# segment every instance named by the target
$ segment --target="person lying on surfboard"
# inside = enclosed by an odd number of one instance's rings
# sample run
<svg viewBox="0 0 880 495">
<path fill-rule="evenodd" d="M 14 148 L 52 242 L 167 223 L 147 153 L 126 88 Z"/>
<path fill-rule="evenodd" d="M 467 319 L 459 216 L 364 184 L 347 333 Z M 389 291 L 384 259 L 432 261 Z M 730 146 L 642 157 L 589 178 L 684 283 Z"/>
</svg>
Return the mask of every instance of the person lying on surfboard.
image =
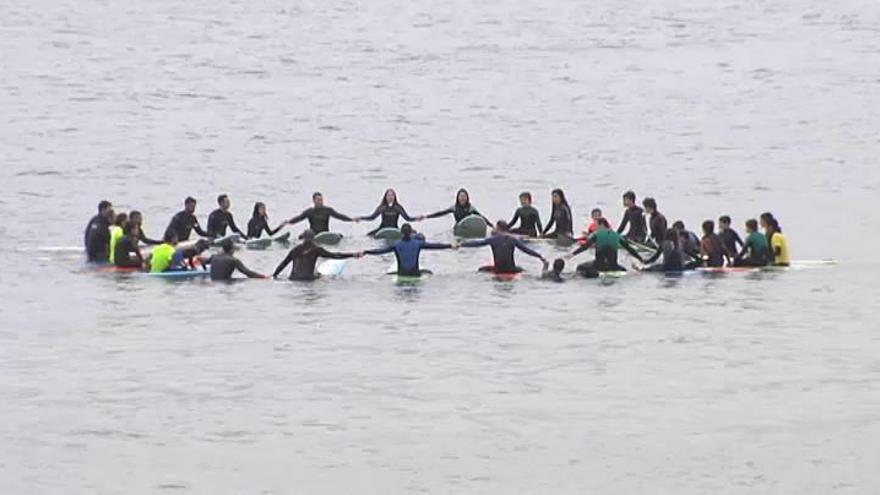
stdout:
<svg viewBox="0 0 880 495">
<path fill-rule="evenodd" d="M 372 221 L 381 215 L 381 221 L 379 226 L 367 233 L 368 236 L 372 237 L 379 231 L 386 228 L 398 228 L 399 218 L 402 217 L 409 222 L 417 221 L 417 218 L 410 216 L 402 205 L 398 201 L 397 194 L 394 189 L 387 189 L 383 195 L 382 199 L 377 207 L 372 214 L 356 218 L 362 221 Z"/>
<path fill-rule="evenodd" d="M 273 274 L 273 278 L 277 278 L 285 269 L 289 264 L 293 263 L 293 267 L 289 276 L 290 280 L 305 281 L 311 281 L 320 278 L 320 274 L 316 273 L 315 268 L 318 258 L 339 259 L 346 259 L 350 258 L 361 257 L 363 253 L 338 253 L 328 251 L 314 242 L 315 234 L 311 229 L 307 229 L 298 237 L 302 242 L 293 248 L 279 265 Z"/>
<path fill-rule="evenodd" d="M 329 224 L 330 218 L 334 218 L 346 222 L 357 222 L 360 220 L 340 213 L 328 206 L 325 206 L 323 195 L 319 192 L 315 192 L 312 197 L 313 201 L 313 206 L 305 210 L 298 215 L 288 220 L 286 224 L 293 225 L 307 219 L 309 223 L 309 229 L 315 235 L 330 231 Z"/>
<path fill-rule="evenodd" d="M 593 261 L 580 264 L 576 267 L 577 273 L 588 278 L 597 278 L 601 272 L 627 271 L 618 262 L 618 249 L 623 248 L 639 261 L 643 260 L 628 239 L 612 229 L 607 219 L 601 218 L 597 221 L 598 229 L 593 235 L 586 238 L 584 242 L 565 258 L 570 259 L 591 248 L 595 248 L 595 257 Z"/>
<path fill-rule="evenodd" d="M 211 242 L 205 239 L 200 239 L 191 245 L 177 246 L 170 265 L 167 271 L 185 271 L 196 270 L 200 264 L 203 270 L 207 268 L 202 261 L 200 255 L 206 251 L 211 247 Z"/>
<path fill-rule="evenodd" d="M 541 260 L 545 267 L 549 264 L 544 256 L 528 247 L 524 242 L 510 233 L 508 223 L 500 219 L 496 224 L 491 237 L 483 239 L 464 242 L 461 247 L 471 248 L 487 246 L 491 247 L 494 262 L 492 266 L 479 267 L 479 271 L 500 274 L 515 274 L 520 273 L 524 270 L 516 265 L 514 255 L 516 249 Z"/>
<path fill-rule="evenodd" d="M 222 252 L 212 256 L 203 263 L 210 266 L 210 278 L 214 281 L 226 281 L 231 280 L 234 273 L 238 271 L 249 278 L 269 278 L 264 275 L 260 274 L 249 269 L 234 255 L 235 250 L 235 246 L 231 239 L 226 239 L 221 244 Z"/>
<path fill-rule="evenodd" d="M 549 222 L 545 227 L 542 233 L 543 237 L 555 239 L 562 237 L 573 238 L 573 215 L 564 193 L 561 189 L 554 189 L 551 194 L 551 198 L 552 210 Z M 555 230 L 550 232 L 554 227 L 555 225 Z"/>
<path fill-rule="evenodd" d="M 418 219 L 433 218 L 440 218 L 452 214 L 456 223 L 469 216 L 474 215 L 481 216 L 488 226 L 492 224 L 490 220 L 479 212 L 476 208 L 471 205 L 469 194 L 467 190 L 463 188 L 457 191 L 455 204 L 448 208 L 420 217 Z"/>
<path fill-rule="evenodd" d="M 519 196 L 520 206 L 515 212 L 513 217 L 508 224 L 512 234 L 525 236 L 534 238 L 538 237 L 543 228 L 538 210 L 532 206 L 532 196 L 530 192 L 522 192 Z M 517 222 L 520 222 L 519 227 L 516 227 Z"/>
<path fill-rule="evenodd" d="M 247 237 L 250 239 L 260 239 L 264 231 L 270 238 L 275 235 L 286 225 L 286 221 L 274 229 L 270 229 L 268 222 L 268 215 L 266 205 L 261 202 L 256 202 L 253 209 L 252 217 L 248 223 L 248 230 Z"/>
<path fill-rule="evenodd" d="M 227 234 L 227 228 L 247 240 L 245 233 L 241 231 L 235 223 L 232 213 L 230 212 L 231 202 L 227 194 L 222 194 L 217 198 L 218 208 L 211 212 L 208 218 L 207 226 L 207 230 L 209 237 L 216 238 L 224 238 Z"/>
<path fill-rule="evenodd" d="M 381 255 L 393 252 L 397 260 L 397 276 L 420 277 L 423 273 L 419 265 L 420 254 L 422 250 L 434 250 L 457 249 L 459 246 L 452 244 L 427 242 L 422 238 L 414 234 L 412 226 L 407 223 L 401 227 L 402 238 L 390 245 L 386 247 L 364 251 L 363 254 L 368 255 Z"/>
</svg>

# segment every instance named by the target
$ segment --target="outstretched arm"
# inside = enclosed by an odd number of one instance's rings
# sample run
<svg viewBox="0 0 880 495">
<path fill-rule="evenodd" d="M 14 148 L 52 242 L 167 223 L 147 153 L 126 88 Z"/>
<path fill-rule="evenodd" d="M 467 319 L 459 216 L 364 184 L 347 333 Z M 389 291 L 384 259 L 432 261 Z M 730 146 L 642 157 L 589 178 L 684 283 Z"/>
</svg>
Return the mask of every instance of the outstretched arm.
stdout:
<svg viewBox="0 0 880 495">
<path fill-rule="evenodd" d="M 363 254 L 370 255 L 381 255 L 390 253 L 394 251 L 394 246 L 392 245 L 383 247 L 370 250 L 365 250 Z"/>
<path fill-rule="evenodd" d="M 521 251 L 531 256 L 544 260 L 544 258 L 541 254 L 529 247 L 523 242 L 517 238 L 515 246 Z"/>
<path fill-rule="evenodd" d="M 232 231 L 240 235 L 242 238 L 247 239 L 248 237 L 245 233 L 240 230 L 235 224 L 233 216 L 230 213 L 229 218 L 229 226 Z"/>
<path fill-rule="evenodd" d="M 519 209 L 517 209 L 513 217 L 508 223 L 508 224 L 510 228 L 514 228 L 515 225 L 521 218 Z"/>
<path fill-rule="evenodd" d="M 199 236 L 204 237 L 213 237 L 208 233 L 204 230 L 202 228 L 199 223 L 197 219 L 195 219 L 195 221 L 193 225 L 193 229 Z"/>
<path fill-rule="evenodd" d="M 347 222 L 351 222 L 355 220 L 354 219 L 346 215 L 342 214 L 338 212 L 334 209 L 329 207 L 328 211 L 330 216 L 339 220 Z"/>
<path fill-rule="evenodd" d="M 294 254 L 294 250 L 291 250 L 285 258 L 279 265 L 276 269 L 273 274 L 273 278 L 277 278 L 280 273 L 283 272 L 286 267 L 295 259 L 296 255 Z"/>
<path fill-rule="evenodd" d="M 551 213 L 551 218 L 545 228 L 542 232 L 543 234 L 547 234 L 553 227 L 554 226 L 556 221 L 555 217 Z"/>
<path fill-rule="evenodd" d="M 454 213 L 454 207 L 451 207 L 426 215 L 425 218 L 438 218 L 449 215 L 453 213 Z"/>
<path fill-rule="evenodd" d="M 440 250 L 451 249 L 454 247 L 450 244 L 446 243 L 432 243 L 426 242 L 422 244 L 422 249 L 429 250 Z"/>
<path fill-rule="evenodd" d="M 359 220 L 366 221 L 371 221 L 375 219 L 381 214 L 382 206 L 380 206 L 375 209 L 373 213 L 369 215 L 359 217 Z"/>
<path fill-rule="evenodd" d="M 240 272 L 249 278 L 267 278 L 263 275 L 248 269 L 240 260 L 236 259 L 235 268 Z"/>
<path fill-rule="evenodd" d="M 356 256 L 354 253 L 342 253 L 330 252 L 323 248 L 319 248 L 317 251 L 319 257 L 331 259 L 345 259 L 352 258 Z"/>
<path fill-rule="evenodd" d="M 307 219 L 313 209 L 314 208 L 310 208 L 303 211 L 303 212 L 287 221 L 287 224 L 293 225 Z"/>
<path fill-rule="evenodd" d="M 587 238 L 586 241 L 573 251 L 569 256 L 572 257 L 576 256 L 581 253 L 586 251 L 592 247 L 593 243 L 592 238 Z"/>
<path fill-rule="evenodd" d="M 618 233 L 622 234 L 625 230 L 627 226 L 629 223 L 629 218 L 628 211 L 624 213 L 624 214 L 618 229 L 617 230 Z"/>
<path fill-rule="evenodd" d="M 641 256 L 628 240 L 622 237 L 621 242 L 621 246 L 632 256 L 638 260 L 644 263 L 646 263 Z M 659 249 L 658 252 L 659 254 Z"/>
<path fill-rule="evenodd" d="M 397 207 L 398 211 L 402 218 L 409 222 L 417 221 L 417 218 L 410 216 L 406 210 L 402 205 L 398 204 Z"/>
<path fill-rule="evenodd" d="M 471 213 L 471 214 L 476 215 L 482 218 L 487 224 L 487 225 L 492 226 L 493 222 L 484 215 L 474 208 L 472 208 Z"/>
<path fill-rule="evenodd" d="M 484 238 L 486 239 L 473 240 L 464 242 L 459 246 L 468 248 L 488 246 L 490 242 L 490 238 Z"/>
</svg>

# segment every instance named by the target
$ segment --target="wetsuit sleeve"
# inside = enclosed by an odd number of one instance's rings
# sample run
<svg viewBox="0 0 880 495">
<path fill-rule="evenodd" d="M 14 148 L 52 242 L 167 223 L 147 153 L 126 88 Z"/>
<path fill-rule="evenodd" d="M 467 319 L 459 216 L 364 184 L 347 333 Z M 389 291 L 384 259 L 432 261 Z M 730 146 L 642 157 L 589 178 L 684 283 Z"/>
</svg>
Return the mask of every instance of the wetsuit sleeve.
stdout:
<svg viewBox="0 0 880 495">
<path fill-rule="evenodd" d="M 271 236 L 275 236 L 284 226 L 283 224 L 274 229 L 274 230 L 269 228 L 268 223 L 264 223 L 264 228 L 267 234 L 271 237 Z"/>
<path fill-rule="evenodd" d="M 438 250 L 451 249 L 453 245 L 445 243 L 432 243 L 424 242 L 421 247 L 426 250 Z"/>
<path fill-rule="evenodd" d="M 474 208 L 472 208 L 471 214 L 477 215 L 483 219 L 487 224 L 487 225 L 492 226 L 493 222 L 484 215 Z"/>
<path fill-rule="evenodd" d="M 508 222 L 508 224 L 510 228 L 514 228 L 515 225 L 521 218 L 519 209 L 517 209 L 514 214 L 513 218 Z M 540 227 L 538 227 L 538 230 L 540 230 Z"/>
<path fill-rule="evenodd" d="M 342 214 L 338 212 L 334 209 L 329 207 L 328 211 L 330 216 L 339 220 L 349 222 L 353 221 L 354 220 L 350 217 L 346 215 Z"/>
<path fill-rule="evenodd" d="M 242 261 L 236 258 L 235 267 L 236 269 L 249 278 L 262 278 L 262 275 L 253 271 L 249 269 L 244 265 Z"/>
<path fill-rule="evenodd" d="M 437 212 L 426 215 L 426 218 L 439 218 L 454 213 L 454 207 L 450 207 L 443 210 L 437 211 Z"/>
<path fill-rule="evenodd" d="M 308 218 L 311 213 L 313 209 L 310 208 L 305 210 L 301 213 L 288 220 L 287 223 L 292 225 L 300 222 Z"/>
<path fill-rule="evenodd" d="M 626 228 L 629 223 L 629 211 L 627 210 L 624 214 L 618 229 L 617 230 L 618 233 L 621 234 L 625 231 Z"/>
<path fill-rule="evenodd" d="M 635 258 L 640 261 L 645 262 L 639 253 L 635 249 L 630 242 L 623 238 L 621 240 L 621 246 L 631 255 Z M 658 252 L 659 254 L 659 249 Z"/>
<path fill-rule="evenodd" d="M 295 258 L 297 255 L 295 249 L 290 251 L 283 261 L 282 261 L 276 269 L 273 274 L 273 278 L 277 277 Z"/>
<path fill-rule="evenodd" d="M 745 244 L 743 240 L 738 233 L 734 231 L 734 246 L 739 245 L 745 247 Z"/>
<path fill-rule="evenodd" d="M 382 206 L 378 206 L 372 214 L 364 216 L 359 217 L 359 220 L 366 221 L 370 221 L 374 220 L 381 214 Z"/>
<path fill-rule="evenodd" d="M 363 254 L 370 255 L 381 255 L 390 253 L 394 251 L 394 245 L 383 247 L 370 250 L 365 250 Z"/>
<path fill-rule="evenodd" d="M 645 264 L 649 264 L 653 263 L 658 260 L 662 253 L 662 246 L 657 248 L 657 249 L 654 253 L 649 259 L 645 260 L 644 261 Z"/>
<path fill-rule="evenodd" d="M 464 242 L 459 245 L 462 247 L 470 248 L 477 247 L 481 247 L 486 246 L 490 244 L 490 238 L 484 238 L 486 239 L 473 240 Z"/>
<path fill-rule="evenodd" d="M 332 252 L 328 251 L 321 246 L 317 251 L 319 257 L 331 259 L 344 259 L 353 258 L 355 255 L 352 253 L 340 253 Z"/>
<path fill-rule="evenodd" d="M 204 230 L 203 230 L 199 223 L 197 219 L 194 219 L 193 228 L 193 229 L 199 236 L 204 237 L 214 237 L 210 235 Z"/>
<path fill-rule="evenodd" d="M 162 243 L 163 242 L 147 238 L 144 233 L 143 230 L 139 230 L 138 240 L 146 245 L 158 245 Z"/>
<path fill-rule="evenodd" d="M 407 221 L 410 222 L 416 221 L 416 218 L 409 215 L 405 208 L 402 205 L 398 204 L 397 207 L 398 211 L 402 218 Z"/>
<path fill-rule="evenodd" d="M 544 259 L 543 255 L 542 255 L 526 245 L 525 243 L 517 239 L 515 245 L 519 250 L 529 255 L 540 259 Z"/>
<path fill-rule="evenodd" d="M 556 221 L 555 216 L 551 214 L 551 218 L 550 220 L 542 232 L 543 234 L 547 234 L 553 227 Z"/>
<path fill-rule="evenodd" d="M 246 239 L 248 236 L 238 228 L 234 221 L 234 217 L 230 214 L 228 218 L 229 218 L 229 226 L 232 231 L 238 234 Z"/>
<path fill-rule="evenodd" d="M 571 256 L 575 256 L 586 251 L 592 247 L 593 243 L 593 239 L 591 238 L 587 238 L 585 242 L 577 248 L 571 253 Z"/>
<path fill-rule="evenodd" d="M 543 232 L 542 221 L 540 215 L 540 214 L 536 209 L 535 213 L 536 217 L 536 226 L 537 232 Z"/>
</svg>

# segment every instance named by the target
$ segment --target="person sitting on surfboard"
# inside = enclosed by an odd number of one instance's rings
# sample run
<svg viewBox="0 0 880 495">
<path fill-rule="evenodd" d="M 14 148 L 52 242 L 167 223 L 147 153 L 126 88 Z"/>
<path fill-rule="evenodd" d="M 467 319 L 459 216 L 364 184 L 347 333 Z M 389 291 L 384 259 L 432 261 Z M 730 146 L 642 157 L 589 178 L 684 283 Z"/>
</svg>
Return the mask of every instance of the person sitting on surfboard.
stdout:
<svg viewBox="0 0 880 495">
<path fill-rule="evenodd" d="M 140 251 L 138 234 L 139 228 L 135 223 L 130 220 L 123 228 L 123 236 L 115 243 L 114 262 L 114 266 L 121 268 L 136 269 L 141 269 L 144 264 L 144 260 Z"/>
<path fill-rule="evenodd" d="M 726 256 L 727 256 L 730 263 L 736 258 L 741 246 L 745 245 L 744 244 L 740 236 L 731 226 L 732 221 L 729 215 L 722 215 L 718 221 L 719 230 L 718 234 L 722 241 Z"/>
<path fill-rule="evenodd" d="M 431 218 L 438 218 L 452 214 L 456 223 L 469 216 L 476 215 L 480 217 L 485 221 L 487 225 L 491 225 L 491 221 L 479 212 L 476 208 L 471 205 L 469 194 L 467 190 L 463 188 L 456 193 L 456 200 L 454 206 L 421 217 L 418 219 Z"/>
<path fill-rule="evenodd" d="M 363 221 L 372 221 L 381 215 L 381 222 L 379 226 L 366 234 L 371 237 L 381 230 L 387 228 L 398 228 L 399 218 L 402 217 L 409 222 L 418 220 L 410 216 L 402 205 L 398 201 L 397 195 L 395 189 L 387 189 L 383 195 L 382 199 L 377 207 L 372 214 L 357 218 Z"/>
<path fill-rule="evenodd" d="M 654 198 L 648 197 L 643 200 L 644 211 L 648 214 L 649 219 L 650 233 L 649 239 L 653 242 L 654 247 L 658 246 L 664 241 L 666 232 L 668 229 L 668 222 L 665 216 L 658 209 L 657 203 Z"/>
<path fill-rule="evenodd" d="M 84 245 L 88 261 L 94 263 L 105 263 L 109 261 L 110 235 L 110 226 L 114 218 L 113 205 L 108 201 L 104 200 L 99 202 L 98 209 L 98 214 L 91 218 L 87 225 L 84 234 Z"/>
<path fill-rule="evenodd" d="M 724 266 L 725 260 L 725 251 L 723 243 L 720 237 L 714 232 L 715 228 L 715 223 L 711 220 L 707 220 L 702 223 L 703 237 L 700 244 L 700 252 L 703 262 L 703 266 L 714 268 L 719 268 Z"/>
<path fill-rule="evenodd" d="M 231 280 L 236 270 L 240 272 L 248 278 L 269 278 L 263 275 L 248 269 L 241 260 L 234 256 L 235 246 L 231 239 L 227 239 L 221 242 L 222 252 L 211 257 L 204 261 L 203 265 L 210 265 L 210 278 L 214 281 L 226 281 Z"/>
<path fill-rule="evenodd" d="M 582 231 L 584 238 L 585 238 L 597 231 L 599 227 L 598 223 L 599 219 L 603 218 L 603 214 L 602 210 L 598 208 L 594 208 L 591 212 L 590 220 L 591 220 L 588 226 Z"/>
<path fill-rule="evenodd" d="M 748 219 L 745 225 L 747 234 L 742 251 L 738 255 L 734 262 L 734 266 L 741 267 L 762 267 L 768 265 L 770 262 L 769 246 L 766 237 L 758 231 L 758 222 L 754 219 Z"/>
<path fill-rule="evenodd" d="M 494 263 L 492 266 L 485 266 L 478 269 L 482 272 L 489 272 L 497 274 L 515 274 L 520 273 L 524 270 L 516 265 L 514 255 L 516 249 L 541 260 L 546 268 L 548 262 L 544 256 L 528 247 L 525 243 L 518 238 L 510 234 L 508 223 L 500 219 L 496 224 L 491 237 L 479 240 L 468 241 L 461 244 L 461 247 L 472 248 L 486 246 L 490 246 L 492 251 Z"/>
<path fill-rule="evenodd" d="M 545 269 L 542 274 L 542 279 L 551 281 L 559 283 L 564 282 L 562 275 L 565 265 L 565 261 L 561 258 L 557 258 L 554 262 L 551 269 Z"/>
<path fill-rule="evenodd" d="M 362 253 L 337 253 L 328 251 L 314 242 L 315 234 L 311 229 L 307 229 L 298 237 L 303 242 L 293 248 L 279 265 L 273 274 L 273 278 L 277 278 L 281 273 L 289 264 L 293 263 L 293 267 L 291 271 L 290 280 L 303 281 L 311 281 L 320 278 L 320 274 L 316 273 L 315 268 L 318 258 L 341 259 L 360 257 Z"/>
<path fill-rule="evenodd" d="M 268 226 L 268 217 L 266 205 L 261 202 L 256 202 L 253 209 L 252 217 L 248 223 L 248 228 L 247 237 L 250 239 L 259 239 L 264 231 L 270 237 L 275 235 L 284 227 L 286 223 L 283 223 L 273 230 Z"/>
<path fill-rule="evenodd" d="M 417 277 L 428 271 L 423 272 L 420 268 L 419 261 L 421 250 L 434 250 L 457 249 L 456 245 L 441 243 L 433 243 L 425 241 L 424 238 L 414 235 L 413 229 L 411 225 L 407 223 L 401 227 L 402 238 L 388 246 L 381 248 L 364 251 L 365 255 L 381 255 L 393 252 L 397 260 L 397 271 L 396 276 Z"/>
<path fill-rule="evenodd" d="M 217 199 L 218 207 L 208 216 L 207 230 L 209 237 L 218 238 L 226 237 L 228 227 L 231 231 L 247 239 L 245 233 L 240 230 L 235 223 L 232 213 L 229 211 L 231 204 L 229 197 L 225 194 L 221 194 Z"/>
<path fill-rule="evenodd" d="M 550 220 L 544 229 L 543 234 L 544 237 L 557 239 L 561 237 L 573 238 L 573 215 L 564 193 L 561 189 L 554 189 L 551 194 L 552 210 Z M 555 225 L 555 231 L 549 232 Z"/>
<path fill-rule="evenodd" d="M 204 237 L 211 237 L 207 232 L 202 229 L 195 215 L 197 203 L 196 199 L 192 197 L 187 197 L 184 202 L 184 209 L 173 216 L 166 230 L 166 234 L 163 238 L 167 238 L 168 231 L 173 231 L 179 241 L 184 242 L 189 240 L 192 230 L 195 230 L 198 235 Z"/>
<path fill-rule="evenodd" d="M 686 247 L 689 237 L 685 232 L 673 228 L 667 230 L 664 240 L 651 257 L 644 261 L 646 266 L 640 269 L 643 271 L 658 272 L 679 272 L 695 268 L 699 263 L 698 254 L 695 254 Z M 654 263 L 662 257 L 662 261 L 658 263 Z"/>
<path fill-rule="evenodd" d="M 178 241 L 177 233 L 175 229 L 170 228 L 165 232 L 163 243 L 153 248 L 147 259 L 146 263 L 147 267 L 151 273 L 159 273 L 164 272 L 170 268 L 176 251 L 176 245 Z"/>
<path fill-rule="evenodd" d="M 529 237 L 537 238 L 542 230 L 542 224 L 538 210 L 532 206 L 532 195 L 528 192 L 523 192 L 519 195 L 520 207 L 516 210 L 512 219 L 509 223 L 511 234 L 521 235 Z M 516 223 L 520 221 L 520 227 L 515 227 Z"/>
<path fill-rule="evenodd" d="M 315 192 L 312 197 L 313 201 L 313 206 L 287 221 L 286 224 L 293 225 L 307 219 L 309 223 L 309 229 L 315 235 L 330 231 L 329 222 L 331 217 L 346 222 L 357 222 L 360 220 L 340 213 L 334 209 L 324 205 L 324 200 L 323 195 L 319 192 Z"/>
<path fill-rule="evenodd" d="M 157 245 L 161 244 L 161 241 L 151 239 L 146 236 L 143 230 L 143 215 L 140 211 L 134 210 L 129 213 L 129 222 L 136 226 L 136 231 L 138 238 L 140 242 L 146 245 Z"/>
<path fill-rule="evenodd" d="M 632 191 L 627 191 L 623 196 L 623 204 L 626 209 L 622 220 L 617 232 L 621 234 L 629 227 L 625 235 L 626 238 L 631 241 L 644 242 L 647 235 L 647 228 L 644 216 L 644 210 L 636 204 L 636 194 Z"/>
<path fill-rule="evenodd" d="M 618 249 L 623 248 L 639 261 L 643 260 L 629 240 L 616 231 L 612 230 L 610 225 L 606 219 L 601 218 L 597 221 L 598 229 L 593 235 L 586 238 L 584 242 L 565 258 L 570 259 L 591 248 L 595 247 L 595 259 L 591 262 L 582 263 L 576 267 L 577 273 L 589 278 L 597 278 L 601 272 L 627 271 L 618 262 Z"/>
<path fill-rule="evenodd" d="M 773 259 L 773 266 L 790 266 L 790 261 L 786 238 L 783 234 L 780 226 L 778 220 L 774 218 L 769 218 L 766 229 L 770 237 L 769 241 L 770 249 Z"/>
</svg>

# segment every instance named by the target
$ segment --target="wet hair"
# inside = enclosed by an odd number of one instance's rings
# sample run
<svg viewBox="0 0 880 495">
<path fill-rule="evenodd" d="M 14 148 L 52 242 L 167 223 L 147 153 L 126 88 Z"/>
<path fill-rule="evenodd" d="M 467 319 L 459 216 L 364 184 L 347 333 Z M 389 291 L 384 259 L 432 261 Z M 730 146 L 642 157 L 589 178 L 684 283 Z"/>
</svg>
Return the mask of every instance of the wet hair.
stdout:
<svg viewBox="0 0 880 495">
<path fill-rule="evenodd" d="M 465 188 L 461 188 L 456 192 L 455 199 L 455 205 L 459 207 L 459 199 L 458 201 L 459 196 L 463 193 L 467 196 L 467 203 L 464 205 L 470 205 L 470 197 L 469 193 Z"/>
<path fill-rule="evenodd" d="M 115 218 L 114 219 L 114 225 L 117 226 L 124 227 L 127 222 L 128 224 L 128 214 L 123 212 L 116 214 Z"/>
<path fill-rule="evenodd" d="M 230 254 L 234 251 L 234 244 L 231 239 L 225 239 L 220 244 L 222 249 L 225 253 Z"/>
<path fill-rule="evenodd" d="M 138 217 L 142 218 L 143 216 L 141 212 L 137 210 L 132 210 L 129 214 L 129 220 L 131 220 L 136 217 Z"/>
<path fill-rule="evenodd" d="M 224 194 L 222 194 L 217 197 L 217 201 L 218 205 L 221 205 L 224 201 L 228 199 L 228 195 Z"/>
<path fill-rule="evenodd" d="M 607 228 L 611 228 L 610 224 L 606 218 L 602 217 L 597 220 L 597 224 L 600 226 Z"/>
<path fill-rule="evenodd" d="M 602 215 L 602 210 L 599 208 L 593 208 L 591 212 L 591 216 L 595 214 Z"/>
<path fill-rule="evenodd" d="M 194 245 L 194 249 L 198 252 L 200 253 L 210 248 L 211 244 L 211 242 L 207 240 L 203 239 L 199 239 Z"/>
<path fill-rule="evenodd" d="M 392 188 L 388 188 L 383 194 L 379 204 L 380 207 L 386 204 L 387 202 L 386 198 L 389 192 L 394 192 L 394 196 L 395 196 L 393 206 L 398 204 L 398 200 L 396 191 Z"/>
<path fill-rule="evenodd" d="M 528 199 L 529 202 L 533 201 L 532 200 L 532 196 L 530 192 L 523 192 L 519 194 L 519 198 L 522 199 Z"/>
<path fill-rule="evenodd" d="M 190 196 L 185 199 L 184 202 L 185 205 L 192 204 L 196 204 L 197 202 L 198 201 L 194 198 Z"/>
<path fill-rule="evenodd" d="M 323 197 L 322 193 L 320 192 L 314 192 L 312 196 L 313 201 L 319 197 Z"/>
<path fill-rule="evenodd" d="M 782 233 L 782 230 L 777 219 L 773 218 L 772 217 L 769 221 L 769 224 L 775 233 Z"/>
<path fill-rule="evenodd" d="M 98 213 L 102 213 L 107 209 L 112 207 L 112 203 L 111 202 L 106 200 L 103 200 L 99 202 L 98 207 Z"/>
<path fill-rule="evenodd" d="M 708 235 L 709 234 L 710 234 L 714 231 L 715 227 L 715 223 L 711 220 L 707 220 L 703 222 L 702 227 L 704 233 Z"/>
<path fill-rule="evenodd" d="M 750 219 L 746 221 L 746 227 L 751 231 L 757 231 L 758 229 L 758 224 L 757 220 L 753 219 Z"/>
<path fill-rule="evenodd" d="M 559 188 L 557 188 L 552 190 L 551 195 L 557 195 L 559 196 L 561 200 L 561 204 L 570 207 L 567 201 L 565 194 L 563 190 Z"/>
<path fill-rule="evenodd" d="M 504 232 L 508 232 L 509 230 L 509 225 L 506 221 L 502 220 L 498 220 L 496 223 L 495 228 L 497 231 Z"/>
<path fill-rule="evenodd" d="M 404 240 L 409 240 L 413 233 L 413 229 L 410 223 L 405 223 L 401 226 L 400 231 Z"/>
<path fill-rule="evenodd" d="M 719 217 L 719 223 L 722 224 L 731 224 L 731 217 L 727 215 L 723 215 Z"/>
<path fill-rule="evenodd" d="M 624 193 L 623 196 L 624 199 L 628 199 L 635 203 L 636 199 L 636 194 L 631 190 Z"/>
<path fill-rule="evenodd" d="M 674 228 L 670 228 L 666 230 L 665 239 L 674 243 L 676 244 L 676 246 L 680 235 L 678 230 Z"/>
<path fill-rule="evenodd" d="M 256 202 L 254 205 L 253 209 L 252 218 L 258 218 L 260 215 L 260 208 L 264 208 L 265 206 L 266 205 L 262 202 Z"/>
<path fill-rule="evenodd" d="M 127 236 L 131 236 L 134 235 L 137 230 L 138 226 L 133 222 L 126 222 L 124 226 L 123 227 L 123 234 Z"/>
<path fill-rule="evenodd" d="M 657 204 L 655 199 L 651 197 L 650 197 L 643 199 L 643 204 L 644 208 L 648 209 L 649 208 L 655 211 L 657 210 Z"/>
<path fill-rule="evenodd" d="M 682 231 L 686 230 L 686 228 L 684 222 L 680 220 L 677 220 L 672 224 L 672 228 L 678 230 Z"/>
<path fill-rule="evenodd" d="M 558 258 L 554 260 L 553 265 L 553 271 L 559 273 L 561 273 L 564 269 L 565 265 L 565 261 L 561 258 Z"/>
<path fill-rule="evenodd" d="M 315 233 L 309 228 L 307 228 L 300 234 L 299 239 L 304 240 L 313 240 L 315 237 Z"/>
<path fill-rule="evenodd" d="M 770 223 L 770 221 L 775 219 L 774 215 L 769 212 L 765 212 L 761 214 L 759 218 L 764 221 L 768 223 Z"/>
</svg>

